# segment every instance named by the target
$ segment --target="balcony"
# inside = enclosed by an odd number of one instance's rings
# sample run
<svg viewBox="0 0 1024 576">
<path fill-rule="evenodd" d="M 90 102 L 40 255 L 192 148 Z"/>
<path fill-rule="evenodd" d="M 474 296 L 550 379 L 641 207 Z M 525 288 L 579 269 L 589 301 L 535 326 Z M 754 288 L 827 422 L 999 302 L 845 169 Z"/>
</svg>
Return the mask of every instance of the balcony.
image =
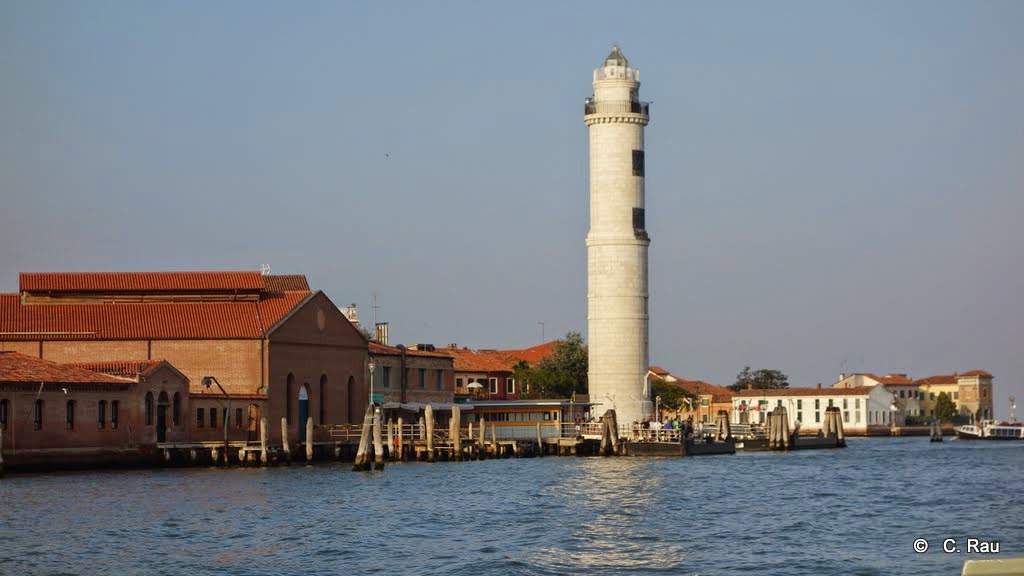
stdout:
<svg viewBox="0 0 1024 576">
<path fill-rule="evenodd" d="M 649 116 L 649 107 L 650 103 L 646 102 L 628 101 L 598 101 L 588 98 L 585 102 L 585 115 L 598 114 L 612 114 L 631 113 Z"/>
</svg>

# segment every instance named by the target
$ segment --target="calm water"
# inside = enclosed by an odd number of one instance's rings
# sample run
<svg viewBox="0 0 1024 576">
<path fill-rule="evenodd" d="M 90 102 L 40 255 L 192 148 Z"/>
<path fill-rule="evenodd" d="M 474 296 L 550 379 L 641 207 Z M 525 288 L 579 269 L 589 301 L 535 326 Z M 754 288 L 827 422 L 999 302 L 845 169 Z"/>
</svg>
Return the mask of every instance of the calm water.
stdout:
<svg viewBox="0 0 1024 576">
<path fill-rule="evenodd" d="M 964 559 L 980 555 L 941 553 L 943 538 L 999 540 L 1002 557 L 1024 556 L 1024 444 L 946 442 L 931 445 L 926 438 L 853 439 L 846 450 L 677 459 L 553 458 L 456 463 L 389 465 L 383 472 L 357 473 L 341 463 L 264 469 L 188 469 L 9 476 L 0 481 L 0 574 L 370 574 L 466 576 L 592 574 L 612 575 L 749 574 L 958 574 Z M 915 554 L 912 541 L 922 536 L 932 543 L 928 553 Z"/>
</svg>

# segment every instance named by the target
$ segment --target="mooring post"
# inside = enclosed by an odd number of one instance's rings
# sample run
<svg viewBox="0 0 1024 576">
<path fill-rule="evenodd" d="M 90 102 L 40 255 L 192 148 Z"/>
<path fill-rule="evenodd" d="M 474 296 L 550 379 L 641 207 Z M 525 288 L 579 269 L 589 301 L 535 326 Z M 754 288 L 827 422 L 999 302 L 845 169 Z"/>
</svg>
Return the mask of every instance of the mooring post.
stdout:
<svg viewBox="0 0 1024 576">
<path fill-rule="evenodd" d="M 373 403 L 369 404 L 365 413 L 359 442 L 353 468 L 354 471 L 364 471 L 370 468 L 369 458 L 368 454 L 370 439 L 370 434 L 372 430 L 373 408 Z"/>
<path fill-rule="evenodd" d="M 393 462 L 395 460 L 394 427 L 393 419 L 389 417 L 386 424 L 386 443 L 387 451 Z"/>
<path fill-rule="evenodd" d="M 427 453 L 427 458 L 428 462 L 434 462 L 434 417 L 432 405 L 428 404 L 425 408 L 426 443 Z"/>
<path fill-rule="evenodd" d="M 307 418 L 306 427 L 306 445 L 305 450 L 307 463 L 312 462 L 313 458 L 314 444 L 313 440 L 314 438 L 314 430 L 313 419 L 311 416 Z"/>
<path fill-rule="evenodd" d="M 840 409 L 836 406 L 836 424 L 837 440 L 837 444 L 841 445 L 845 445 L 844 435 L 843 420 L 841 416 Z"/>
<path fill-rule="evenodd" d="M 290 463 L 291 459 L 290 448 L 288 434 L 288 426 L 287 417 L 282 417 L 281 422 L 282 443 L 283 449 L 283 456 L 286 463 Z"/>
<path fill-rule="evenodd" d="M 461 461 L 462 457 L 461 450 L 462 450 L 461 437 L 461 408 L 457 405 L 452 407 L 451 434 L 453 445 L 453 454 L 455 462 Z"/>
<path fill-rule="evenodd" d="M 618 455 L 620 443 L 618 434 L 617 415 L 615 410 L 608 410 L 608 417 L 610 421 L 610 438 L 612 453 L 614 455 Z"/>
<path fill-rule="evenodd" d="M 500 449 L 497 441 L 496 430 L 496 423 L 491 423 L 491 432 L 493 449 L 493 453 L 495 458 L 500 457 Z"/>
<path fill-rule="evenodd" d="M 420 440 L 424 440 L 426 436 L 425 435 L 426 426 L 425 423 L 425 417 L 420 415 L 418 422 L 418 436 L 416 439 Z"/>
<path fill-rule="evenodd" d="M 212 447 L 211 450 L 211 457 L 214 464 L 215 465 L 219 464 L 219 449 L 216 447 Z"/>
<path fill-rule="evenodd" d="M 480 420 L 479 434 L 478 451 L 478 456 L 479 460 L 484 460 L 486 456 L 485 432 L 486 428 L 486 421 L 484 417 L 481 417 Z"/>
<path fill-rule="evenodd" d="M 382 470 L 385 464 L 382 440 L 382 415 L 379 409 L 375 409 L 373 419 L 373 441 L 375 457 L 375 469 Z"/>
<path fill-rule="evenodd" d="M 268 458 L 267 445 L 268 433 L 267 428 L 268 422 L 266 417 L 261 417 L 259 427 L 260 425 L 260 441 L 261 445 L 260 458 L 260 466 L 266 466 Z"/>
<path fill-rule="evenodd" d="M 395 456 L 396 461 L 404 460 L 404 449 L 403 426 L 403 420 L 400 416 L 397 421 L 397 441 L 396 452 Z"/>
<path fill-rule="evenodd" d="M 537 422 L 536 425 L 537 449 L 537 456 L 542 458 L 543 454 L 543 444 L 541 426 L 540 422 Z"/>
</svg>

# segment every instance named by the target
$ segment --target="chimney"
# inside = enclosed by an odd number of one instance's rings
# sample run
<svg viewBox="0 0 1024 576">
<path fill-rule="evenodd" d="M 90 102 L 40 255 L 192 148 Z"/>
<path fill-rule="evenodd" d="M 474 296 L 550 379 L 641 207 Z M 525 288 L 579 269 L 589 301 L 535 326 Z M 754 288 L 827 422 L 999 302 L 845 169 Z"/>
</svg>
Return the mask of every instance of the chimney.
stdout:
<svg viewBox="0 0 1024 576">
<path fill-rule="evenodd" d="M 820 390 L 822 388 L 822 384 L 821 383 L 817 383 L 816 388 Z"/>
<path fill-rule="evenodd" d="M 389 324 L 386 322 L 377 322 L 375 328 L 375 339 L 378 343 L 386 346 L 389 345 L 388 338 L 388 330 Z"/>
</svg>

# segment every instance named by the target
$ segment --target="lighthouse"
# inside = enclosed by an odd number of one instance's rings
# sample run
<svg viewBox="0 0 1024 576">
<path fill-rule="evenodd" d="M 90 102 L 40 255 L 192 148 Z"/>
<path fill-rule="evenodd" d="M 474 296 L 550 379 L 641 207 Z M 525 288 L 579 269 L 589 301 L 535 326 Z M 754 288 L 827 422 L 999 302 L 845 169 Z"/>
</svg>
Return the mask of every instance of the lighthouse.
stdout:
<svg viewBox="0 0 1024 576">
<path fill-rule="evenodd" d="M 593 95 L 586 99 L 584 121 L 589 130 L 590 220 L 586 240 L 588 264 L 588 337 L 589 359 L 588 384 L 591 402 L 598 403 L 597 412 L 615 408 L 619 423 L 641 421 L 653 413 L 648 382 L 648 249 L 650 242 L 645 226 L 645 173 L 644 128 L 649 122 L 648 104 L 639 100 L 640 75 L 616 46 L 593 74 Z"/>
</svg>

